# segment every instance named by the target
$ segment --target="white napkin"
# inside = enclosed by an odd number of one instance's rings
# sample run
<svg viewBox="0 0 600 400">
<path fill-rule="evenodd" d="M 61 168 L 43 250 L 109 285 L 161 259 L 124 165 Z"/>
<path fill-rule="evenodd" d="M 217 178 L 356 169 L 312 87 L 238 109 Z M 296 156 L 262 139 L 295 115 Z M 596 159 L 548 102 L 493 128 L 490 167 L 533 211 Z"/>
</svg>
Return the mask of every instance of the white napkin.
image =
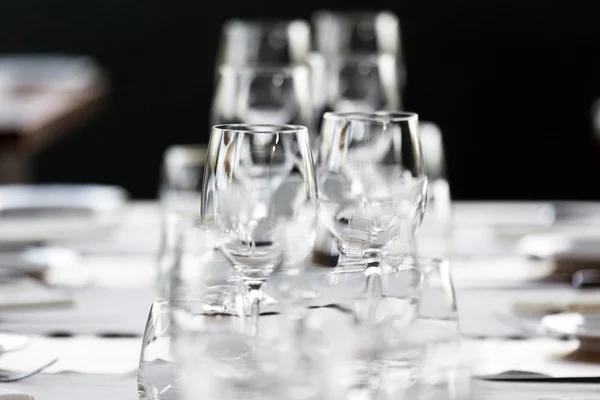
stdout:
<svg viewBox="0 0 600 400">
<path fill-rule="evenodd" d="M 24 393 L 13 390 L 7 389 L 0 389 L 0 400 L 34 400 L 34 397 Z"/>
</svg>

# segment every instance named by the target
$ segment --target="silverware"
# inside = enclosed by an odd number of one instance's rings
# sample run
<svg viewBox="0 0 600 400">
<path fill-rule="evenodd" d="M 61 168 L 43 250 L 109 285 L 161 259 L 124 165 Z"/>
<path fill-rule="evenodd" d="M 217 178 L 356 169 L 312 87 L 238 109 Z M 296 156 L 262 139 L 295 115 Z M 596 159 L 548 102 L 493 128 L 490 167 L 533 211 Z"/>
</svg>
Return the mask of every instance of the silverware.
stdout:
<svg viewBox="0 0 600 400">
<path fill-rule="evenodd" d="M 549 375 L 526 371 L 507 371 L 498 374 L 486 375 L 479 375 L 473 376 L 474 379 L 490 381 L 520 382 L 541 383 L 600 383 L 600 376 L 588 376 L 566 377 L 554 377 Z"/>
<path fill-rule="evenodd" d="M 13 382 L 22 380 L 37 374 L 41 372 L 55 363 L 59 360 L 56 358 L 51 361 L 36 369 L 28 372 L 17 372 L 4 370 L 0 370 L 0 382 L 4 383 L 7 382 Z"/>
</svg>

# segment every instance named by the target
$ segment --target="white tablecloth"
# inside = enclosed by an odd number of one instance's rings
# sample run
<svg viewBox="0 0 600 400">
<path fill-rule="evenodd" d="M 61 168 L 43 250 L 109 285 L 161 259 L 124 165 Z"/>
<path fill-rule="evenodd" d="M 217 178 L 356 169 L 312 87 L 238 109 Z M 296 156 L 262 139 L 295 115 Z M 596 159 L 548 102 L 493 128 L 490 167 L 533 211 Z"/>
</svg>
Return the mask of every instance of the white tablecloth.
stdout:
<svg viewBox="0 0 600 400">
<path fill-rule="evenodd" d="M 133 203 L 122 228 L 106 241 L 64 243 L 82 253 L 82 265 L 51 271 L 51 282 L 75 286 L 86 285 L 73 292 L 76 305 L 73 309 L 41 310 L 0 313 L 0 326 L 5 329 L 41 335 L 67 333 L 80 335 L 68 338 L 32 337 L 32 345 L 24 351 L 0 356 L 0 368 L 25 369 L 42 358 L 60 357 L 60 361 L 45 373 L 13 385 L 21 390 L 35 395 L 38 400 L 60 400 L 83 397 L 88 400 L 136 398 L 135 373 L 141 338 L 111 338 L 98 336 L 116 334 L 141 334 L 154 293 L 153 285 L 156 253 L 159 235 L 159 215 L 156 203 Z M 519 258 L 514 252 L 514 241 L 506 233 L 513 227 L 521 232 L 527 227 L 533 230 L 542 229 L 531 216 L 541 204 L 459 203 L 455 206 L 455 231 L 453 247 L 460 256 L 455 262 L 454 270 L 463 330 L 473 336 L 512 336 L 516 332 L 493 319 L 493 311 L 507 311 L 515 299 L 572 296 L 574 292 L 564 287 L 543 288 L 524 284 L 524 280 L 544 273 L 544 267 Z M 496 339 L 468 340 L 469 351 L 474 355 L 476 370 L 482 373 L 495 373 L 516 367 L 554 374 L 594 374 L 600 376 L 600 365 L 567 362 L 554 355 L 574 349 L 575 343 L 541 339 L 522 341 L 508 341 Z"/>
</svg>

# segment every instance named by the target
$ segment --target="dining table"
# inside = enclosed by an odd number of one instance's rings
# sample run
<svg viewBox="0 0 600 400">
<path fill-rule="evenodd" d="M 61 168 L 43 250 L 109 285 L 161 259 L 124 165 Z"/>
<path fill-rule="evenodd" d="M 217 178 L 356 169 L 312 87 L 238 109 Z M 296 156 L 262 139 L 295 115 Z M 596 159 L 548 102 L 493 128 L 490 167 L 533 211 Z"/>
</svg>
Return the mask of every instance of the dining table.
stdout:
<svg viewBox="0 0 600 400">
<path fill-rule="evenodd" d="M 0 383 L 0 389 L 26 393 L 38 400 L 95 399 L 133 400 L 138 398 L 136 378 L 142 338 L 149 309 L 158 292 L 156 287 L 157 259 L 161 229 L 161 209 L 158 201 L 128 201 L 122 220 L 109 234 L 94 238 L 61 241 L 52 244 L 74 250 L 78 256 L 61 265 L 54 265 L 46 271 L 43 286 L 61 296 L 62 301 L 42 305 L 30 304 L 26 307 L 0 307 L 0 331 L 26 335 L 30 343 L 21 350 L 0 354 L 0 368 L 15 371 L 26 371 L 56 357 L 58 361 L 41 373 L 15 383 Z M 544 213 L 550 202 L 516 201 L 453 201 L 450 229 L 440 229 L 433 213 L 425 218 L 419 234 L 419 250 L 424 254 L 446 246 L 456 293 L 463 350 L 460 355 L 469 364 L 471 377 L 495 375 L 507 371 L 528 371 L 563 377 L 583 376 L 600 377 L 600 357 L 579 355 L 579 340 L 538 334 L 502 320 L 499 315 L 514 314 L 522 304 L 583 300 L 600 305 L 600 289 L 576 289 L 570 281 L 553 276 L 556 266 L 552 259 L 526 256 L 521 249 L 523 237 L 530 234 L 572 231 L 600 232 L 596 219 L 600 218 L 600 203 L 569 202 L 569 210 L 587 209 L 589 217 L 547 220 Z M 478 380 L 470 378 L 472 399 L 505 399 L 518 400 L 548 398 L 586 399 L 600 392 L 600 383 L 547 383 L 535 385 L 536 392 L 527 383 Z"/>
</svg>

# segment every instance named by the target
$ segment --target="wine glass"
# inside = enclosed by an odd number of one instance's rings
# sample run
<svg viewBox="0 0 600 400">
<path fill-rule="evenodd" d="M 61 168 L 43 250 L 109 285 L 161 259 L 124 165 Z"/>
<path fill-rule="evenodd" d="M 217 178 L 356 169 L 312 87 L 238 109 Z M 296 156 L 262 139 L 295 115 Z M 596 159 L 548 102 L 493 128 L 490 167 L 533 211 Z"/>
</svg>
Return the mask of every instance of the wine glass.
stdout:
<svg viewBox="0 0 600 400">
<path fill-rule="evenodd" d="M 403 112 L 356 113 L 326 113 L 324 117 L 318 172 L 319 192 L 320 196 L 319 221 L 330 233 L 337 243 L 341 256 L 335 273 L 342 272 L 351 265 L 376 273 L 386 252 L 386 247 L 400 237 L 413 238 L 425 212 L 427 181 L 418 130 L 418 114 Z"/>
<path fill-rule="evenodd" d="M 400 108 L 400 98 L 398 90 L 398 77 L 396 69 L 396 58 L 388 54 L 372 54 L 368 55 L 354 54 L 331 60 L 327 62 L 328 74 L 326 85 L 327 91 L 327 106 L 329 110 L 337 112 L 372 112 L 380 110 L 396 110 Z"/>
<path fill-rule="evenodd" d="M 312 17 L 312 23 L 315 35 L 315 46 L 318 51 L 326 55 L 331 56 L 356 52 L 366 52 L 398 55 L 401 51 L 401 44 L 400 25 L 397 16 L 388 11 L 371 12 L 361 11 L 349 11 L 345 12 L 322 10 L 317 10 Z"/>
<path fill-rule="evenodd" d="M 398 85 L 403 86 L 405 82 L 405 67 L 403 61 L 403 52 L 400 28 L 400 22 L 397 16 L 388 11 L 371 12 L 361 11 L 352 11 L 346 12 L 319 10 L 312 15 L 312 23 L 314 31 L 314 42 L 316 50 L 328 59 L 334 59 L 352 54 L 386 54 L 394 57 L 397 61 Z"/>
<path fill-rule="evenodd" d="M 314 227 L 317 209 L 317 185 L 307 127 L 291 125 L 268 125 L 230 124 L 213 126 L 210 138 L 204 177 L 201 212 L 202 220 L 214 220 L 220 235 L 220 248 L 233 265 L 244 288 L 251 306 L 252 324 L 256 335 L 264 284 L 276 270 L 300 263 L 310 252 L 314 238 Z M 286 186 L 288 200 L 284 202 L 279 197 L 279 190 Z M 283 185 L 294 180 L 296 185 Z"/>
<path fill-rule="evenodd" d="M 311 64 L 311 69 L 313 81 L 313 100 L 322 99 L 320 103 L 316 103 L 317 115 L 323 115 L 325 111 L 344 112 L 374 112 L 380 110 L 396 110 L 401 108 L 401 101 L 398 90 L 398 76 L 396 72 L 397 59 L 389 54 L 349 54 L 329 59 L 316 57 Z M 313 255 L 313 261 L 318 264 L 333 266 L 337 265 L 339 258 L 339 253 L 333 239 L 323 226 L 318 226 L 317 231 L 317 240 Z M 320 119 L 318 126 L 321 131 L 324 119 Z"/>
<path fill-rule="evenodd" d="M 310 89 L 310 71 L 308 65 L 222 65 L 219 70 L 219 75 L 212 110 L 212 125 L 236 123 L 253 124 L 292 124 L 306 126 L 311 134 L 314 123 L 313 107 L 311 102 Z"/>
<path fill-rule="evenodd" d="M 302 20 L 253 20 L 231 19 L 224 24 L 221 36 L 219 52 L 217 58 L 217 67 L 224 65 L 273 64 L 295 64 L 304 62 L 310 50 L 311 38 L 309 23 Z"/>
</svg>

